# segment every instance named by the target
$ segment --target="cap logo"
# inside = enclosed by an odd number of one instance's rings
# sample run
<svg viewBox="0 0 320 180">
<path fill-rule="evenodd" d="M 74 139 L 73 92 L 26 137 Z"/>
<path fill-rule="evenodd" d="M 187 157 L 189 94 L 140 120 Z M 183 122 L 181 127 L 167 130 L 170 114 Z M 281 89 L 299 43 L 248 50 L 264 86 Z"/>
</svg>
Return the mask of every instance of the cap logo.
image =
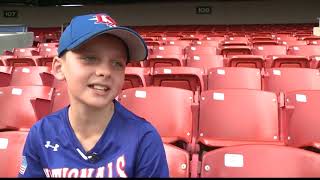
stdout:
<svg viewBox="0 0 320 180">
<path fill-rule="evenodd" d="M 106 24 L 106 25 L 111 27 L 115 27 L 117 26 L 115 20 L 113 20 L 110 16 L 103 14 L 98 14 L 94 16 L 94 18 L 88 20 L 95 20 L 95 24 Z"/>
</svg>

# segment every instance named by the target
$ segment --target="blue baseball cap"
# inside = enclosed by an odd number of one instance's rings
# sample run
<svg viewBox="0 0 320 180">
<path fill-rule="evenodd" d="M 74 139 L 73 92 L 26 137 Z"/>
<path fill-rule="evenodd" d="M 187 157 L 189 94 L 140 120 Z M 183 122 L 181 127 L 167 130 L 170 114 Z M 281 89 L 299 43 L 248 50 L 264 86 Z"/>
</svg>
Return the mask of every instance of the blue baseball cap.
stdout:
<svg viewBox="0 0 320 180">
<path fill-rule="evenodd" d="M 66 51 L 75 49 L 89 40 L 99 35 L 107 33 L 115 36 L 119 38 L 127 45 L 128 49 L 128 58 L 129 62 L 134 61 L 139 61 L 147 59 L 148 53 L 147 47 L 142 37 L 138 33 L 131 29 L 125 27 L 117 26 L 115 21 L 108 15 L 104 13 L 100 13 L 98 14 L 92 14 L 77 16 L 73 18 L 60 37 L 58 51 L 58 56 L 61 57 Z"/>
</svg>

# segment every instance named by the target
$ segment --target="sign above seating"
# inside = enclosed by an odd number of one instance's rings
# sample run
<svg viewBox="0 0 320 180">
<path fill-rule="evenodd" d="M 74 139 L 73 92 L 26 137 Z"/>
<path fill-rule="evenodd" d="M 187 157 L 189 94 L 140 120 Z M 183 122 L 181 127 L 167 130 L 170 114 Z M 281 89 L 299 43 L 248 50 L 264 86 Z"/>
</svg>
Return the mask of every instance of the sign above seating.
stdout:
<svg viewBox="0 0 320 180">
<path fill-rule="evenodd" d="M 196 14 L 212 14 L 212 7 L 210 6 L 198 6 L 200 7 L 196 7 Z"/>
<path fill-rule="evenodd" d="M 3 17 L 8 18 L 17 18 L 18 16 L 18 11 L 16 10 L 4 10 L 3 13 Z"/>
</svg>

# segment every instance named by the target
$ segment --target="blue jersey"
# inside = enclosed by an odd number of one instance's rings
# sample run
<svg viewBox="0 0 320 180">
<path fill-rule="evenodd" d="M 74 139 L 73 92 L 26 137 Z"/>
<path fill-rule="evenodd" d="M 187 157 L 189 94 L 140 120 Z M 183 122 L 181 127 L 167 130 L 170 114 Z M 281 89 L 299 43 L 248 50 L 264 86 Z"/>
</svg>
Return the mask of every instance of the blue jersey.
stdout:
<svg viewBox="0 0 320 180">
<path fill-rule="evenodd" d="M 19 173 L 19 177 L 168 177 L 169 175 L 165 152 L 160 136 L 154 127 L 148 122 L 132 113 L 125 108 L 118 102 L 114 99 L 115 111 L 109 123 L 102 136 L 91 150 L 86 153 L 78 140 L 70 124 L 68 117 L 68 107 L 47 116 L 36 123 L 31 129 L 27 137 L 23 153 L 22 161 Z"/>
</svg>

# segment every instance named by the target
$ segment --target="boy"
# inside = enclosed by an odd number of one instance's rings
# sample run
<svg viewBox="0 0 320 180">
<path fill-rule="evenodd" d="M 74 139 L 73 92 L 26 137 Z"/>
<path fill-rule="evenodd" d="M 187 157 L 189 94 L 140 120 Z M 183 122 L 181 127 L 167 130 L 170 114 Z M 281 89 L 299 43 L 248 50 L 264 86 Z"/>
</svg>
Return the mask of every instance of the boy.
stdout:
<svg viewBox="0 0 320 180">
<path fill-rule="evenodd" d="M 70 24 L 62 34 L 59 42 L 58 55 L 53 62 L 52 71 L 57 79 L 66 81 L 69 95 L 70 105 L 56 112 L 45 117 L 39 121 L 31 128 L 24 147 L 22 161 L 18 177 L 143 177 L 168 177 L 168 168 L 164 148 L 159 134 L 151 124 L 130 112 L 114 99 L 121 90 L 124 80 L 124 71 L 127 62 L 147 59 L 147 49 L 141 37 L 131 29 L 116 26 L 115 21 L 106 14 L 90 14 L 73 18 Z"/>
</svg>

